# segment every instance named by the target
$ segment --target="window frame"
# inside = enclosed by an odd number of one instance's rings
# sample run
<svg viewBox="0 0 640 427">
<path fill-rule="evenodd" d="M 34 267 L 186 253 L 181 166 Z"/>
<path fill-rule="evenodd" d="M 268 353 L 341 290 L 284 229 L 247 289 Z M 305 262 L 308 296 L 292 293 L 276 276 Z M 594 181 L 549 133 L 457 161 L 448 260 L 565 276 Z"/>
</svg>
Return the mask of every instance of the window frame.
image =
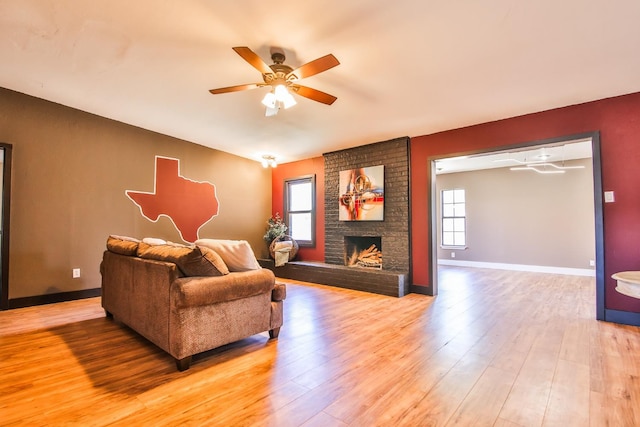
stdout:
<svg viewBox="0 0 640 427">
<path fill-rule="evenodd" d="M 295 239 L 300 247 L 316 247 L 316 178 L 315 174 L 311 174 L 290 178 L 284 179 L 284 187 L 283 194 L 284 198 L 283 202 L 284 212 L 284 220 L 287 227 L 287 233 L 291 236 L 291 225 L 290 214 L 310 213 L 311 217 L 311 231 L 311 240 L 301 240 Z M 307 182 L 311 184 L 311 210 L 306 210 L 294 211 L 290 210 L 290 185 L 295 184 L 308 183 Z"/>
<path fill-rule="evenodd" d="M 467 249 L 467 221 L 466 190 L 463 188 L 453 188 L 451 189 L 443 189 L 440 193 L 440 230 L 441 248 L 448 249 Z M 453 209 L 453 216 L 445 216 L 445 201 L 444 192 L 452 192 L 453 200 L 451 203 L 446 203 L 449 205 L 461 204 L 455 202 L 455 191 L 463 191 L 464 193 L 464 214 L 463 216 L 455 215 L 455 209 Z M 463 219 L 464 223 L 464 243 L 460 245 L 452 244 L 445 244 L 444 236 L 445 232 L 454 233 L 454 243 L 456 230 L 455 225 L 455 219 Z M 445 231 L 444 223 L 446 219 L 450 219 L 454 222 L 452 231 Z"/>
</svg>

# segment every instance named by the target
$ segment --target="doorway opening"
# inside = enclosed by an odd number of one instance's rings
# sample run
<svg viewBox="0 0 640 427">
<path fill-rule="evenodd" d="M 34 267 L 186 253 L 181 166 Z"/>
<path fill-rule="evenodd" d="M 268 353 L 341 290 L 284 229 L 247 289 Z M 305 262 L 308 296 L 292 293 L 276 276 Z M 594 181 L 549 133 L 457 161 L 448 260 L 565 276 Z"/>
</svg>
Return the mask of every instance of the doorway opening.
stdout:
<svg viewBox="0 0 640 427">
<path fill-rule="evenodd" d="M 430 205 L 429 209 L 431 286 L 429 294 L 436 295 L 438 291 L 438 269 L 439 255 L 441 264 L 462 265 L 491 268 L 518 269 L 525 266 L 524 271 L 546 271 L 534 262 L 531 270 L 526 270 L 527 264 L 514 262 L 507 247 L 495 248 L 494 260 L 499 259 L 501 250 L 506 260 L 504 263 L 486 263 L 475 261 L 469 261 L 465 264 L 461 259 L 472 259 L 473 249 L 458 245 L 443 245 L 440 236 L 442 232 L 441 202 L 437 185 L 437 174 L 445 168 L 456 168 L 469 170 L 482 169 L 501 168 L 502 172 L 518 176 L 522 174 L 536 175 L 541 178 L 547 178 L 545 186 L 553 185 L 549 179 L 555 174 L 570 174 L 571 168 L 583 164 L 591 166 L 593 181 L 593 195 L 585 194 L 587 198 L 592 197 L 593 204 L 587 206 L 594 214 L 588 227 L 592 227 L 593 234 L 586 244 L 591 246 L 588 250 L 588 258 L 584 259 L 584 268 L 550 270 L 546 272 L 565 274 L 590 275 L 596 277 L 596 293 L 597 319 L 604 319 L 604 260 L 602 204 L 602 192 L 599 132 L 593 132 L 569 136 L 473 152 L 451 154 L 429 159 L 430 175 Z M 454 218 L 457 224 L 456 233 L 471 231 L 465 229 L 464 219 Z M 526 223 L 519 218 L 512 218 L 516 225 L 520 219 L 523 234 L 529 232 Z M 521 203 L 522 199 L 518 200 L 513 198 L 505 202 L 506 206 L 510 203 Z M 489 206 L 484 213 L 491 213 L 491 208 L 500 209 L 500 207 Z M 582 153 L 577 154 L 570 150 L 582 148 Z M 507 231 L 499 229 L 489 231 L 498 233 Z M 585 145 L 589 152 L 587 157 L 584 153 Z M 571 197 L 570 193 L 557 197 Z M 551 205 L 547 208 L 552 211 L 555 207 Z M 478 234 L 473 234 L 472 239 L 477 238 Z M 533 158 L 534 154 L 541 157 Z M 492 191 L 486 188 L 482 191 Z M 473 232 L 478 233 L 477 227 Z M 554 158 L 548 157 L 553 154 Z"/>
<path fill-rule="evenodd" d="M 3 143 L 0 143 L 0 189 L 1 193 L 0 198 L 0 266 L 0 309 L 4 310 L 9 308 L 8 280 L 9 264 L 9 241 L 10 205 L 11 173 L 12 145 Z"/>
</svg>

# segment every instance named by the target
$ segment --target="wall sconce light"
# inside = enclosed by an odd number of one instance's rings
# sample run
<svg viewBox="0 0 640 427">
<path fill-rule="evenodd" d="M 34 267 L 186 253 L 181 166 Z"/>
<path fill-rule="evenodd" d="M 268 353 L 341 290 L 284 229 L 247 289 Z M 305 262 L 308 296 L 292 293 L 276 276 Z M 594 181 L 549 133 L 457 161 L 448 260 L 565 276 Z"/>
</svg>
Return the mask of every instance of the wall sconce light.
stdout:
<svg viewBox="0 0 640 427">
<path fill-rule="evenodd" d="M 264 168 L 268 168 L 270 166 L 273 168 L 277 167 L 277 164 L 274 156 L 270 155 L 263 155 L 262 158 L 262 165 Z"/>
</svg>

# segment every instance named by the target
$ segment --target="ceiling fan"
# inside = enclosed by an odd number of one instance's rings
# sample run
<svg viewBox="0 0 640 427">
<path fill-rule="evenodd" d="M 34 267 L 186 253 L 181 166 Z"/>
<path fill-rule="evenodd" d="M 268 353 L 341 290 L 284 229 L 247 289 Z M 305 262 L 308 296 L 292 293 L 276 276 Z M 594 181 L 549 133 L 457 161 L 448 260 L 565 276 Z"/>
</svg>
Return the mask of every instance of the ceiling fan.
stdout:
<svg viewBox="0 0 640 427">
<path fill-rule="evenodd" d="M 255 53 L 247 47 L 236 47 L 232 49 L 257 70 L 261 72 L 264 83 L 253 83 L 209 90 L 213 94 L 217 94 L 247 90 L 271 85 L 271 90 L 261 102 L 266 106 L 266 116 L 276 115 L 280 107 L 287 108 L 297 104 L 291 92 L 307 98 L 330 106 L 338 98 L 334 96 L 318 90 L 296 84 L 297 80 L 312 76 L 339 65 L 339 61 L 331 54 L 326 55 L 305 64 L 295 69 L 285 64 L 285 55 L 281 52 L 273 52 L 271 56 L 273 64 L 268 65 Z"/>
</svg>

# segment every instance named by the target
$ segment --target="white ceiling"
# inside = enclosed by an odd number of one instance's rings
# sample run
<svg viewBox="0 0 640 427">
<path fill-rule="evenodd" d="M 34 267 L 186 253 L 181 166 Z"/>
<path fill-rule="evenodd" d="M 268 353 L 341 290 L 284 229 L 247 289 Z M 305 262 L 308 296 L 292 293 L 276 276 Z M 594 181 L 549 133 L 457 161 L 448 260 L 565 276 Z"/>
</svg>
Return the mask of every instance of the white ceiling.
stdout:
<svg viewBox="0 0 640 427">
<path fill-rule="evenodd" d="M 284 162 L 317 156 L 327 152 L 403 136 L 415 136 L 628 93 L 640 91 L 640 54 L 640 1 L 636 0 L 491 0 L 326 0 L 322 1 L 192 0 L 170 1 L 148 0 L 0 0 L 0 86 L 255 160 L 268 152 Z M 342 64 L 300 83 L 339 97 L 331 107 L 297 96 L 298 105 L 267 119 L 260 101 L 267 88 L 211 96 L 208 89 L 262 81 L 260 74 L 230 48 L 247 45 L 270 64 L 270 48 L 281 47 L 293 68 L 332 52 Z"/>
</svg>

